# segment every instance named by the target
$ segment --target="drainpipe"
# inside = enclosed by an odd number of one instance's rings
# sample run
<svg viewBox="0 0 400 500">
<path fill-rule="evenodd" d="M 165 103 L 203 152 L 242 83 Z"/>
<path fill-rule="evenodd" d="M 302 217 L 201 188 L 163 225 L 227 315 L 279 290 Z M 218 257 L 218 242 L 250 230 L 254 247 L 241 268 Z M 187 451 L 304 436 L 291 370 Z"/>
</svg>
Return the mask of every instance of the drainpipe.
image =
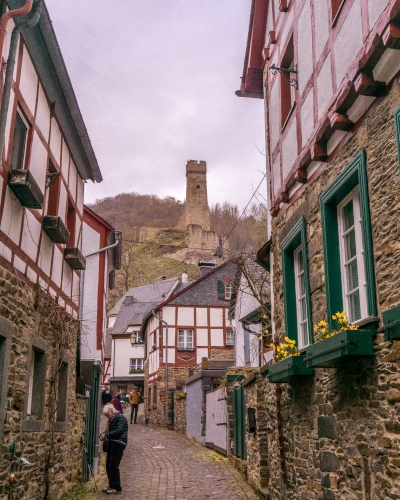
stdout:
<svg viewBox="0 0 400 500">
<path fill-rule="evenodd" d="M 261 352 L 262 344 L 260 340 L 259 344 L 260 344 L 259 348 L 258 361 L 258 366 L 261 367 L 262 365 L 262 356 Z M 255 335 L 259 336 L 259 334 L 249 329 L 244 323 L 245 322 L 241 322 L 242 324 L 243 329 L 247 332 L 252 334 Z"/>
<path fill-rule="evenodd" d="M 0 21 L 0 64 L 2 61 L 2 57 L 3 53 L 6 34 L 7 27 L 9 20 L 18 17 L 23 16 L 27 14 L 32 10 L 33 0 L 27 0 L 22 8 L 18 9 L 10 10 L 1 16 Z"/>
<path fill-rule="evenodd" d="M 3 90 L 0 112 L 0 161 L 2 161 L 2 156 L 4 148 L 5 131 L 11 92 L 13 76 L 17 55 L 18 42 L 20 34 L 23 30 L 29 29 L 35 26 L 39 21 L 42 9 L 42 0 L 35 0 L 32 9 L 32 14 L 28 20 L 20 23 L 15 26 L 12 32 L 10 47 L 5 80 Z"/>
<path fill-rule="evenodd" d="M 155 314 L 155 310 L 153 310 L 152 313 L 154 317 L 155 317 L 166 325 L 166 334 L 165 345 L 166 349 L 165 364 L 165 387 L 166 405 L 167 403 L 168 383 L 168 323 L 157 315 Z M 161 344 L 159 348 L 162 348 Z"/>
</svg>

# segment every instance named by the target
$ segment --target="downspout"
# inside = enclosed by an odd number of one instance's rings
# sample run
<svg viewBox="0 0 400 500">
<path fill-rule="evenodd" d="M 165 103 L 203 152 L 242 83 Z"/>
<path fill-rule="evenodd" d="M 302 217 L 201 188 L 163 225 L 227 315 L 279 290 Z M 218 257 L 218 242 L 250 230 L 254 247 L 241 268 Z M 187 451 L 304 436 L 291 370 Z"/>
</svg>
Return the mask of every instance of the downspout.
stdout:
<svg viewBox="0 0 400 500">
<path fill-rule="evenodd" d="M 168 323 L 157 315 L 155 314 L 155 310 L 153 310 L 152 313 L 153 316 L 166 325 L 166 333 L 165 346 L 166 350 L 165 363 L 165 388 L 166 404 L 167 404 L 168 384 Z M 160 346 L 160 350 L 162 348 L 161 344 Z"/>
<path fill-rule="evenodd" d="M 32 14 L 28 20 L 16 25 L 12 32 L 10 47 L 5 80 L 3 90 L 0 112 L 0 162 L 2 158 L 4 147 L 5 131 L 11 92 L 14 70 L 16 61 L 18 44 L 20 33 L 24 30 L 34 27 L 39 21 L 42 9 L 42 0 L 35 0 L 32 10 Z"/>
<path fill-rule="evenodd" d="M 2 59 L 6 34 L 7 27 L 9 20 L 18 17 L 23 16 L 27 14 L 32 10 L 33 0 L 27 0 L 22 8 L 18 9 L 10 10 L 2 15 L 0 19 L 0 64 L 2 61 Z"/>
</svg>

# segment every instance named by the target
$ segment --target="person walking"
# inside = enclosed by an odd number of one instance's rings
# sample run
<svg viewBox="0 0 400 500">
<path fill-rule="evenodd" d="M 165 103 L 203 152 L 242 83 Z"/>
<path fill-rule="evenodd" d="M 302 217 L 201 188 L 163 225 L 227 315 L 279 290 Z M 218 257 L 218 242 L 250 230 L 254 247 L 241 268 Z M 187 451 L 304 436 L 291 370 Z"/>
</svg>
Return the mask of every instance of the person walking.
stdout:
<svg viewBox="0 0 400 500">
<path fill-rule="evenodd" d="M 108 419 L 107 425 L 104 433 L 100 434 L 100 439 L 103 443 L 103 451 L 107 451 L 106 470 L 110 487 L 102 489 L 106 494 L 121 494 L 122 492 L 119 467 L 127 443 L 128 431 L 128 423 L 125 417 L 110 404 L 106 404 L 103 409 L 103 413 Z"/>
<path fill-rule="evenodd" d="M 123 414 L 123 410 L 121 402 L 121 398 L 122 394 L 120 393 L 119 393 L 115 396 L 114 401 L 114 406 L 116 410 Z"/>
<path fill-rule="evenodd" d="M 137 386 L 133 386 L 133 390 L 129 395 L 129 403 L 131 406 L 131 413 L 130 424 L 132 424 L 133 417 L 134 415 L 134 424 L 138 423 L 137 422 L 138 406 L 142 399 L 144 399 L 140 393 Z"/>
</svg>

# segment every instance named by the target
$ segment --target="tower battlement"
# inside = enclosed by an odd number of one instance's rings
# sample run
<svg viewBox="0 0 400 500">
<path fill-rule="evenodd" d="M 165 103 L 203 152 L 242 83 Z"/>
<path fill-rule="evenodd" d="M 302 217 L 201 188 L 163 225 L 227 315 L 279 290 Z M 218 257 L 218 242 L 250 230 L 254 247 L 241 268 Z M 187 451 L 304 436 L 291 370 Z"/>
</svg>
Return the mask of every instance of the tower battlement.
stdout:
<svg viewBox="0 0 400 500">
<path fill-rule="evenodd" d="M 186 169 L 186 177 L 190 174 L 202 174 L 206 175 L 207 171 L 206 161 L 202 161 L 190 160 L 187 162 Z"/>
</svg>

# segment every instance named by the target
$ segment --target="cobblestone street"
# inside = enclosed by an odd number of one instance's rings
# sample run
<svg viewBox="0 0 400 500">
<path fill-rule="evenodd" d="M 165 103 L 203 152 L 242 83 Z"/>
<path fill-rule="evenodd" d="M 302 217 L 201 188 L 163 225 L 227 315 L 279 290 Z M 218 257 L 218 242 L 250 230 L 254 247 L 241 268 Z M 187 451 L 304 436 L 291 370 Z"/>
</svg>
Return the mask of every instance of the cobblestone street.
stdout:
<svg viewBox="0 0 400 500">
<path fill-rule="evenodd" d="M 120 468 L 123 493 L 116 498 L 127 500 L 203 500 L 254 500 L 258 498 L 237 469 L 232 466 L 222 455 L 195 444 L 188 438 L 175 432 L 147 426 L 140 423 L 136 425 L 129 425 L 129 441 Z M 93 499 L 112 498 L 100 490 L 107 485 L 106 475 L 98 482 L 99 492 L 93 495 Z"/>
</svg>

